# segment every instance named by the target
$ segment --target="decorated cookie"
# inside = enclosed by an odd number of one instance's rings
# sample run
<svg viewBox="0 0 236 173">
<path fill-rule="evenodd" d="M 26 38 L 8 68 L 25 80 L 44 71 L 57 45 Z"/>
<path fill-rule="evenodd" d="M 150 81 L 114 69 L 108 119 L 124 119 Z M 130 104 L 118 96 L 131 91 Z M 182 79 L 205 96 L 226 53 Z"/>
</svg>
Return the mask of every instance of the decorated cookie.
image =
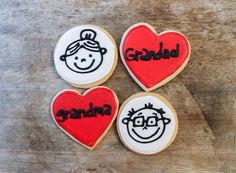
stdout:
<svg viewBox="0 0 236 173">
<path fill-rule="evenodd" d="M 131 26 L 124 34 L 121 41 L 120 48 L 120 54 L 123 62 L 126 68 L 130 74 L 139 85 L 146 91 L 150 91 L 154 89 L 163 85 L 172 79 L 179 73 L 183 70 L 187 63 L 189 59 L 190 55 L 190 45 L 186 37 L 182 34 L 178 32 L 174 31 L 167 31 L 157 34 L 153 27 L 145 23 L 138 23 L 138 24 Z"/>
<path fill-rule="evenodd" d="M 72 28 L 62 35 L 57 44 L 54 51 L 54 61 L 57 71 L 62 78 L 73 86 L 83 88 L 87 88 L 98 85 L 106 81 L 110 77 L 114 70 L 117 63 L 117 49 L 116 44 L 112 37 L 108 32 L 101 28 L 97 26 L 91 25 L 79 25 L 79 26 Z"/>
<path fill-rule="evenodd" d="M 117 120 L 117 127 L 120 138 L 124 145 L 131 150 L 135 152 L 140 154 L 144 154 L 148 155 L 157 153 L 162 151 L 170 145 L 174 139 L 177 133 L 178 125 L 178 121 L 176 113 L 174 109 L 166 99 L 159 95 L 154 93 L 143 93 L 138 93 L 128 98 L 122 105 L 119 112 Z"/>
<path fill-rule="evenodd" d="M 113 122 L 116 117 L 118 109 L 118 100 L 116 95 L 111 89 L 104 87 L 96 87 L 86 91 L 82 96 L 78 91 L 70 90 L 64 90 L 57 94 L 53 100 L 51 106 L 51 112 L 53 119 L 59 128 L 75 141 L 92 150 L 99 142 L 110 128 Z"/>
</svg>

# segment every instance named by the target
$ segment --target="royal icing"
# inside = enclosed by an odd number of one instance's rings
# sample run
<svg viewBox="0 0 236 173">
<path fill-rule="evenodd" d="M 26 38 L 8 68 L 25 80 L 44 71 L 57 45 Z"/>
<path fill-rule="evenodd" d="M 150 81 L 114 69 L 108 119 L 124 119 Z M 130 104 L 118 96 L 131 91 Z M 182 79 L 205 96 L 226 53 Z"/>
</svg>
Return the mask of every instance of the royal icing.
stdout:
<svg viewBox="0 0 236 173">
<path fill-rule="evenodd" d="M 143 154 L 154 154 L 159 152 L 163 150 L 171 144 L 175 137 L 177 132 L 178 122 L 176 114 L 172 107 L 163 97 L 153 93 L 139 93 L 132 96 L 125 101 L 121 107 L 119 113 L 117 120 L 117 125 L 118 133 L 123 143 L 131 150 L 138 153 Z"/>
<path fill-rule="evenodd" d="M 147 24 L 141 23 L 133 26 L 128 29 L 123 36 L 120 46 L 120 52 L 122 60 L 127 69 L 131 75 L 144 90 L 150 91 L 164 84 L 169 81 L 183 69 L 186 65 L 190 55 L 190 45 L 186 37 L 182 34 L 178 32 L 172 31 L 164 32 L 158 35 L 153 28 Z"/>
<path fill-rule="evenodd" d="M 117 50 L 115 42 L 108 32 L 101 28 L 96 26 L 90 25 L 80 25 L 69 30 L 61 36 L 55 48 L 54 55 L 54 61 L 57 71 L 62 78 L 66 81 L 74 86 L 85 88 L 98 85 L 106 81 L 112 73 L 116 65 L 117 61 Z"/>
<path fill-rule="evenodd" d="M 53 101 L 51 106 L 52 116 L 58 127 L 71 137 L 71 138 L 80 143 L 89 149 L 93 149 L 101 139 L 110 127 L 116 116 L 118 108 L 118 101 L 117 97 L 114 92 L 110 89 L 105 87 L 96 87 L 86 91 L 83 95 L 73 90 L 65 90 L 57 94 Z"/>
</svg>

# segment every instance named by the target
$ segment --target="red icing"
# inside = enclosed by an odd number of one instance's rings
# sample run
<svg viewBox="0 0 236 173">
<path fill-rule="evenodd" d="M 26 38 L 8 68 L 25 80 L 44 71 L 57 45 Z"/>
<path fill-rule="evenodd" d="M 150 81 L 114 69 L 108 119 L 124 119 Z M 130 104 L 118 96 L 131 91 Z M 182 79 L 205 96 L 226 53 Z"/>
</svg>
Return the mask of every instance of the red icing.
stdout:
<svg viewBox="0 0 236 173">
<path fill-rule="evenodd" d="M 114 94 L 111 89 L 100 87 L 89 90 L 85 95 L 81 95 L 74 91 L 65 91 L 59 94 L 54 100 L 52 106 L 52 110 L 54 118 L 57 124 L 68 133 L 81 143 L 89 147 L 93 147 L 97 141 L 103 134 L 110 124 L 116 115 L 118 107 L 118 104 L 116 100 L 116 96 Z M 67 120 L 63 122 L 60 122 L 61 117 L 55 116 L 59 109 L 69 110 L 72 108 L 80 109 L 84 109 L 88 110 L 90 101 L 94 106 L 101 107 L 105 104 L 109 104 L 112 108 L 111 115 L 107 116 L 107 115 L 102 116 L 98 114 L 96 117 L 89 117 L 78 119 L 70 119 L 69 115 Z"/>
<path fill-rule="evenodd" d="M 143 47 L 149 50 L 153 50 L 158 51 L 160 47 L 160 42 L 163 42 L 163 49 L 167 49 L 171 50 L 176 48 L 176 44 L 179 43 L 179 57 L 175 58 L 156 60 L 142 61 L 141 60 L 137 61 L 128 61 L 124 59 L 128 67 L 131 71 L 142 84 L 148 88 L 150 88 L 157 84 L 178 70 L 188 57 L 190 52 L 190 48 L 187 40 L 182 34 L 175 32 L 168 32 L 158 35 L 151 30 L 150 28 L 145 25 L 139 25 L 139 26 L 132 28 L 128 33 L 125 38 L 123 42 L 122 48 L 123 56 L 124 58 L 125 50 L 128 48 L 133 48 L 136 50 L 142 50 Z"/>
</svg>

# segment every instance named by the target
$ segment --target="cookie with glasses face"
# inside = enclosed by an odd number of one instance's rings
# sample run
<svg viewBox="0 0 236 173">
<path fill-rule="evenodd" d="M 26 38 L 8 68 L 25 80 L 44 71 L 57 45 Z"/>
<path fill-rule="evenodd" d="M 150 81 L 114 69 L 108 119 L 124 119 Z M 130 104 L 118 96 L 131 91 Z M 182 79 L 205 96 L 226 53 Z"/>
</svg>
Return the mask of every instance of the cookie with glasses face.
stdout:
<svg viewBox="0 0 236 173">
<path fill-rule="evenodd" d="M 159 95 L 152 93 L 139 93 L 132 96 L 125 101 L 121 107 L 117 120 L 117 125 L 118 133 L 120 137 L 122 142 L 131 150 L 138 153 L 143 154 L 152 154 L 157 153 L 163 150 L 171 144 L 175 137 L 177 132 L 178 124 L 177 116 L 174 109 L 166 99 Z"/>
<path fill-rule="evenodd" d="M 117 62 L 117 49 L 115 43 L 113 39 L 108 32 L 101 28 L 96 26 L 90 25 L 81 25 L 67 31 L 59 40 L 55 49 L 54 56 L 54 60 L 57 71 L 62 78 L 66 81 L 74 86 L 85 88 L 101 84 L 102 83 L 109 78 L 113 71 Z"/>
<path fill-rule="evenodd" d="M 158 140 L 164 133 L 167 127 L 166 127 L 171 121 L 171 119 L 164 117 L 165 112 L 164 112 L 162 108 L 158 109 L 159 108 L 154 108 L 152 104 L 150 103 L 143 105 L 145 106 L 137 110 L 131 109 L 128 114 L 128 117 L 123 118 L 122 121 L 127 127 L 127 131 L 130 137 L 137 142 L 142 143 L 149 143 Z"/>
</svg>

